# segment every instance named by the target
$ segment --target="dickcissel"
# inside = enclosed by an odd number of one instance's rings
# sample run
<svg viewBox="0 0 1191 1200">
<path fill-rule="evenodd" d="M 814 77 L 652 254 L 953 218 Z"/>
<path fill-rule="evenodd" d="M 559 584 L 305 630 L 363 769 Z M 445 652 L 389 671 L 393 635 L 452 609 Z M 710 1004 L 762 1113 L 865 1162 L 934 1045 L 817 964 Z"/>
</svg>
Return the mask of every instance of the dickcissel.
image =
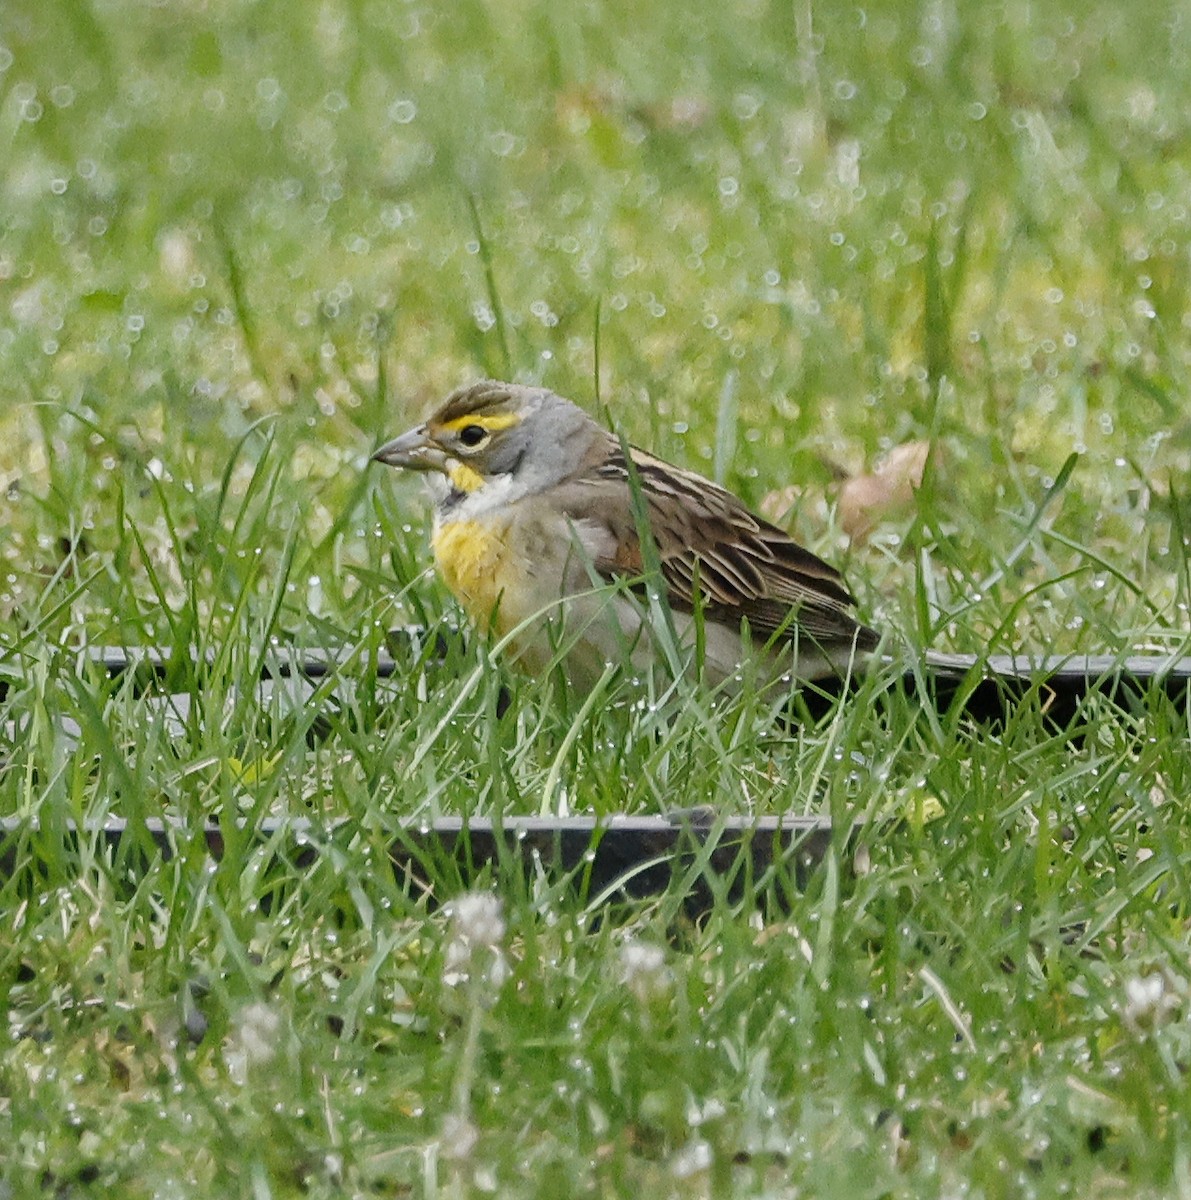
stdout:
<svg viewBox="0 0 1191 1200">
<path fill-rule="evenodd" d="M 622 442 L 576 405 L 546 389 L 486 380 L 454 391 L 427 421 L 376 450 L 374 461 L 429 474 L 436 501 L 431 544 L 439 573 L 475 625 L 495 636 L 523 667 L 536 674 L 561 661 L 573 684 L 589 688 L 610 663 L 629 661 L 638 670 L 659 661 L 658 605 L 647 598 L 650 572 L 661 584 L 681 646 L 701 646 L 704 677 L 714 683 L 734 675 L 746 659 L 761 657 L 767 677 L 790 676 L 808 681 L 846 672 L 872 654 L 879 636 L 853 616 L 853 601 L 838 572 L 714 482 L 630 447 L 627 460 Z M 647 528 L 657 556 L 642 546 L 642 531 Z"/>
</svg>

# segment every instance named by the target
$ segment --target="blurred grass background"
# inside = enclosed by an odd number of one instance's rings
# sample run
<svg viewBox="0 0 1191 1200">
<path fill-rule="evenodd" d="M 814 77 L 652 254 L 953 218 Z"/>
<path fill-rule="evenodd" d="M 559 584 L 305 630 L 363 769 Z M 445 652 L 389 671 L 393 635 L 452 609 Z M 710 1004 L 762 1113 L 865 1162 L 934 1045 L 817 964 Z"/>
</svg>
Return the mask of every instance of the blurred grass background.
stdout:
<svg viewBox="0 0 1191 1200">
<path fill-rule="evenodd" d="M 1165 606 L 1175 595 L 1168 506 L 1187 470 L 1187 117 L 1181 102 L 1188 53 L 1186 23 L 1165 7 L 997 5 L 966 13 L 951 5 L 777 6 L 756 3 L 712 13 L 581 6 L 554 17 L 536 5 L 415 5 L 16 6 L 6 20 L 3 119 L 4 462 L 11 504 L 4 517 L 5 613 L 29 592 L 29 570 L 55 570 L 60 539 L 110 550 L 117 494 L 129 521 L 151 530 L 159 501 L 142 496 L 146 466 L 194 479 L 197 504 L 221 477 L 232 450 L 262 416 L 289 456 L 285 505 L 315 545 L 358 498 L 363 451 L 464 380 L 483 373 L 540 381 L 591 404 L 598 341 L 601 395 L 631 437 L 687 464 L 709 469 L 719 397 L 732 388 L 740 420 L 727 480 L 752 500 L 794 481 L 822 492 L 834 465 L 853 471 L 907 437 L 935 437 L 940 447 L 941 526 L 885 538 L 904 562 L 924 541 L 954 583 L 938 604 L 956 606 L 1018 535 L 1004 514 L 1035 502 L 1071 451 L 1082 455 L 1064 514 L 1064 535 L 1128 562 L 1126 573 Z M 1005 648 L 1086 648 L 1060 588 Z M 1111 647 L 1137 619 L 1127 590 L 1091 643 Z M 1036 581 L 1075 560 L 1053 542 Z M 282 518 L 261 539 L 269 553 L 290 523 Z M 976 613 L 982 643 L 1000 614 Z M 818 510 L 803 534 L 825 544 Z"/>
<path fill-rule="evenodd" d="M 1093 705 L 1075 752 L 1031 709 L 995 735 L 864 702 L 784 738 L 759 700 L 714 711 L 696 693 L 679 716 L 601 707 L 579 724 L 567 699 L 513 680 L 510 711 L 497 715 L 498 677 L 474 643 L 381 687 L 367 669 L 394 623 L 452 621 L 455 612 L 430 576 L 419 487 L 367 465 L 367 453 L 460 383 L 485 373 L 543 383 L 611 416 L 635 442 L 782 509 L 805 542 L 844 566 L 865 614 L 909 646 L 1001 651 L 1180 651 L 1187 639 L 1188 366 L 1191 361 L 1191 20 L 1160 3 L 776 5 L 749 0 L 706 6 L 599 4 L 50 0 L 5 5 L 0 30 L 0 811 L 40 820 L 0 898 L 12 931 L 0 965 L 11 1043 L 0 1055 L 4 1195 L 402 1194 L 917 1195 L 1178 1194 L 1190 1159 L 1186 716 L 1154 698 L 1137 716 Z M 451 928 L 378 867 L 392 817 L 475 811 L 655 810 L 678 801 L 734 811 L 819 811 L 869 829 L 862 872 L 838 849 L 786 919 L 766 923 L 723 900 L 702 926 L 682 923 L 676 893 L 596 925 L 580 900 L 551 884 L 501 879 L 513 976 L 497 996 L 443 982 Z M 221 820 L 230 848 L 216 869 L 197 842 L 150 869 L 63 836 L 64 821 L 162 815 Z M 916 501 L 849 546 L 836 513 L 837 479 L 918 438 L 932 441 L 932 462 Z M 234 818 L 348 815 L 361 833 L 310 871 L 273 874 Z M 337 648 L 354 684 L 327 683 L 313 700 L 257 696 L 261 661 L 292 646 Z M 167 702 L 101 677 L 78 652 L 99 643 L 176 651 Z M 642 984 L 637 938 L 665 952 Z"/>
</svg>

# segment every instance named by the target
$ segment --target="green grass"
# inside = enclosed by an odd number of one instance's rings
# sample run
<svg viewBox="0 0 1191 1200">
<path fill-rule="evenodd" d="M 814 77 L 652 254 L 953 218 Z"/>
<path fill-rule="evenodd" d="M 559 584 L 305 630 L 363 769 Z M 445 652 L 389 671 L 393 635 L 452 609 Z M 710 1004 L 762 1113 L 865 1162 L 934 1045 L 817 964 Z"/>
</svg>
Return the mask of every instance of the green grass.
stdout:
<svg viewBox="0 0 1191 1200">
<path fill-rule="evenodd" d="M 476 638 L 434 648 L 459 615 L 427 570 L 426 509 L 416 485 L 367 464 L 367 454 L 459 383 L 484 373 L 544 383 L 611 417 L 629 440 L 723 480 L 754 504 L 791 483 L 791 528 L 837 563 L 902 664 L 924 647 L 979 652 L 1181 651 L 1188 641 L 1191 327 L 1191 26 L 1166 5 L 723 5 L 243 4 L 52 3 L 8 6 L 0 28 L 0 637 L 0 815 L 39 818 L 15 843 L 15 874 L 1 886 L 0 1196 L 675 1195 L 1183 1195 L 1191 1159 L 1191 892 L 1188 715 L 1155 694 L 1133 712 L 1090 702 L 1074 749 L 1029 704 L 1002 730 L 975 729 L 881 693 L 881 676 L 819 725 L 786 731 L 763 699 L 717 700 L 695 684 L 636 704 L 595 703 L 504 675 Z M 501 870 L 469 884 L 504 903 L 492 944 L 460 941 L 459 918 L 402 888 L 384 862 L 392 822 L 461 813 L 652 812 L 696 803 L 726 814 L 818 812 L 861 827 L 858 856 L 841 842 L 787 911 L 720 898 L 700 923 L 683 916 L 680 891 L 608 910 L 558 880 Z M 848 548 L 835 513 L 836 479 L 911 438 L 935 447 L 918 500 Z M 67 822 L 162 816 L 190 828 L 171 861 L 66 836 Z M 349 819 L 332 849 L 301 869 L 250 836 L 265 818 Z M 86 659 L 92 645 L 163 646 L 172 657 L 165 687 L 109 679 Z M 256 688 L 263 662 L 333 648 L 344 667 L 313 694 Z M 395 625 L 431 630 L 390 682 L 372 673 Z M 213 866 L 196 832 L 205 818 L 223 824 L 228 852 Z M 433 871 L 438 900 L 466 886 L 443 866 Z"/>
</svg>

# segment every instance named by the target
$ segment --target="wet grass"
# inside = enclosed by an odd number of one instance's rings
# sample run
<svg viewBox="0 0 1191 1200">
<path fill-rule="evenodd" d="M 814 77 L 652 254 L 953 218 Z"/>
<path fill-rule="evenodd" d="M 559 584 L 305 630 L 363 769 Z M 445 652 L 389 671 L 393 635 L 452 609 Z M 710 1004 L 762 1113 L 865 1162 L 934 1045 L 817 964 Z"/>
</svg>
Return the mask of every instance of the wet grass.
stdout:
<svg viewBox="0 0 1191 1200">
<path fill-rule="evenodd" d="M 612 417 L 628 438 L 784 512 L 803 541 L 838 563 L 898 662 L 926 647 L 981 652 L 1179 652 L 1187 641 L 1189 221 L 1188 27 L 1164 6 L 1066 5 L 674 8 L 321 5 L 136 6 L 20 5 L 0 27 L 0 487 L 0 814 L 39 819 L 14 842 L 14 872 L 0 888 L 0 982 L 9 1034 L 0 1057 L 0 1186 L 6 1195 L 882 1195 L 1177 1194 L 1191 1155 L 1187 714 L 1156 694 L 1131 710 L 1090 701 L 1075 744 L 1029 703 L 999 730 L 925 713 L 874 678 L 822 722 L 787 730 L 764 697 L 717 700 L 698 685 L 620 705 L 505 676 L 427 572 L 426 511 L 416 486 L 366 464 L 369 451 L 461 381 L 486 372 L 547 384 Z M 557 880 L 498 871 L 474 883 L 502 900 L 502 916 L 430 906 L 394 881 L 383 854 L 392 820 L 464 813 L 652 812 L 701 803 L 726 814 L 818 812 L 859 830 L 780 911 L 722 896 L 699 923 L 683 915 L 680 889 L 606 912 Z M 917 500 L 850 547 L 837 513 L 838 480 L 912 438 L 933 444 Z M 352 833 L 302 868 L 249 835 L 265 818 L 349 819 Z M 196 832 L 167 863 L 132 837 L 116 856 L 66 824 L 165 816 Z M 94 645 L 163 647 L 171 663 L 161 687 L 106 676 L 85 654 Z M 334 650 L 343 665 L 316 689 L 258 686 L 262 668 L 314 648 Z M 371 669 L 405 623 L 427 628 L 390 681 Z M 228 850 L 214 866 L 196 830 L 219 820 Z M 462 886 L 444 867 L 438 899 Z"/>
</svg>

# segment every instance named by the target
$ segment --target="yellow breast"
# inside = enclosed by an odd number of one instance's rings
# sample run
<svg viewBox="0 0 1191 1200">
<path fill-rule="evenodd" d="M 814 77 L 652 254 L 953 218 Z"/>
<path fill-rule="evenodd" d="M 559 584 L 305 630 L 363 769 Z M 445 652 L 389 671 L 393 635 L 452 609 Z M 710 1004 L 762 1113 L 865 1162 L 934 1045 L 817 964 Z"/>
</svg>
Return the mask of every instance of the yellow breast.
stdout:
<svg viewBox="0 0 1191 1200">
<path fill-rule="evenodd" d="M 432 546 L 439 572 L 447 586 L 460 602 L 471 619 L 484 629 L 488 629 L 495 615 L 499 617 L 509 605 L 502 599 L 512 579 L 513 552 L 509 542 L 509 527 L 507 523 L 469 520 L 461 520 L 440 525 L 433 533 Z M 498 634 L 505 622 L 498 620 L 496 627 Z"/>
</svg>

